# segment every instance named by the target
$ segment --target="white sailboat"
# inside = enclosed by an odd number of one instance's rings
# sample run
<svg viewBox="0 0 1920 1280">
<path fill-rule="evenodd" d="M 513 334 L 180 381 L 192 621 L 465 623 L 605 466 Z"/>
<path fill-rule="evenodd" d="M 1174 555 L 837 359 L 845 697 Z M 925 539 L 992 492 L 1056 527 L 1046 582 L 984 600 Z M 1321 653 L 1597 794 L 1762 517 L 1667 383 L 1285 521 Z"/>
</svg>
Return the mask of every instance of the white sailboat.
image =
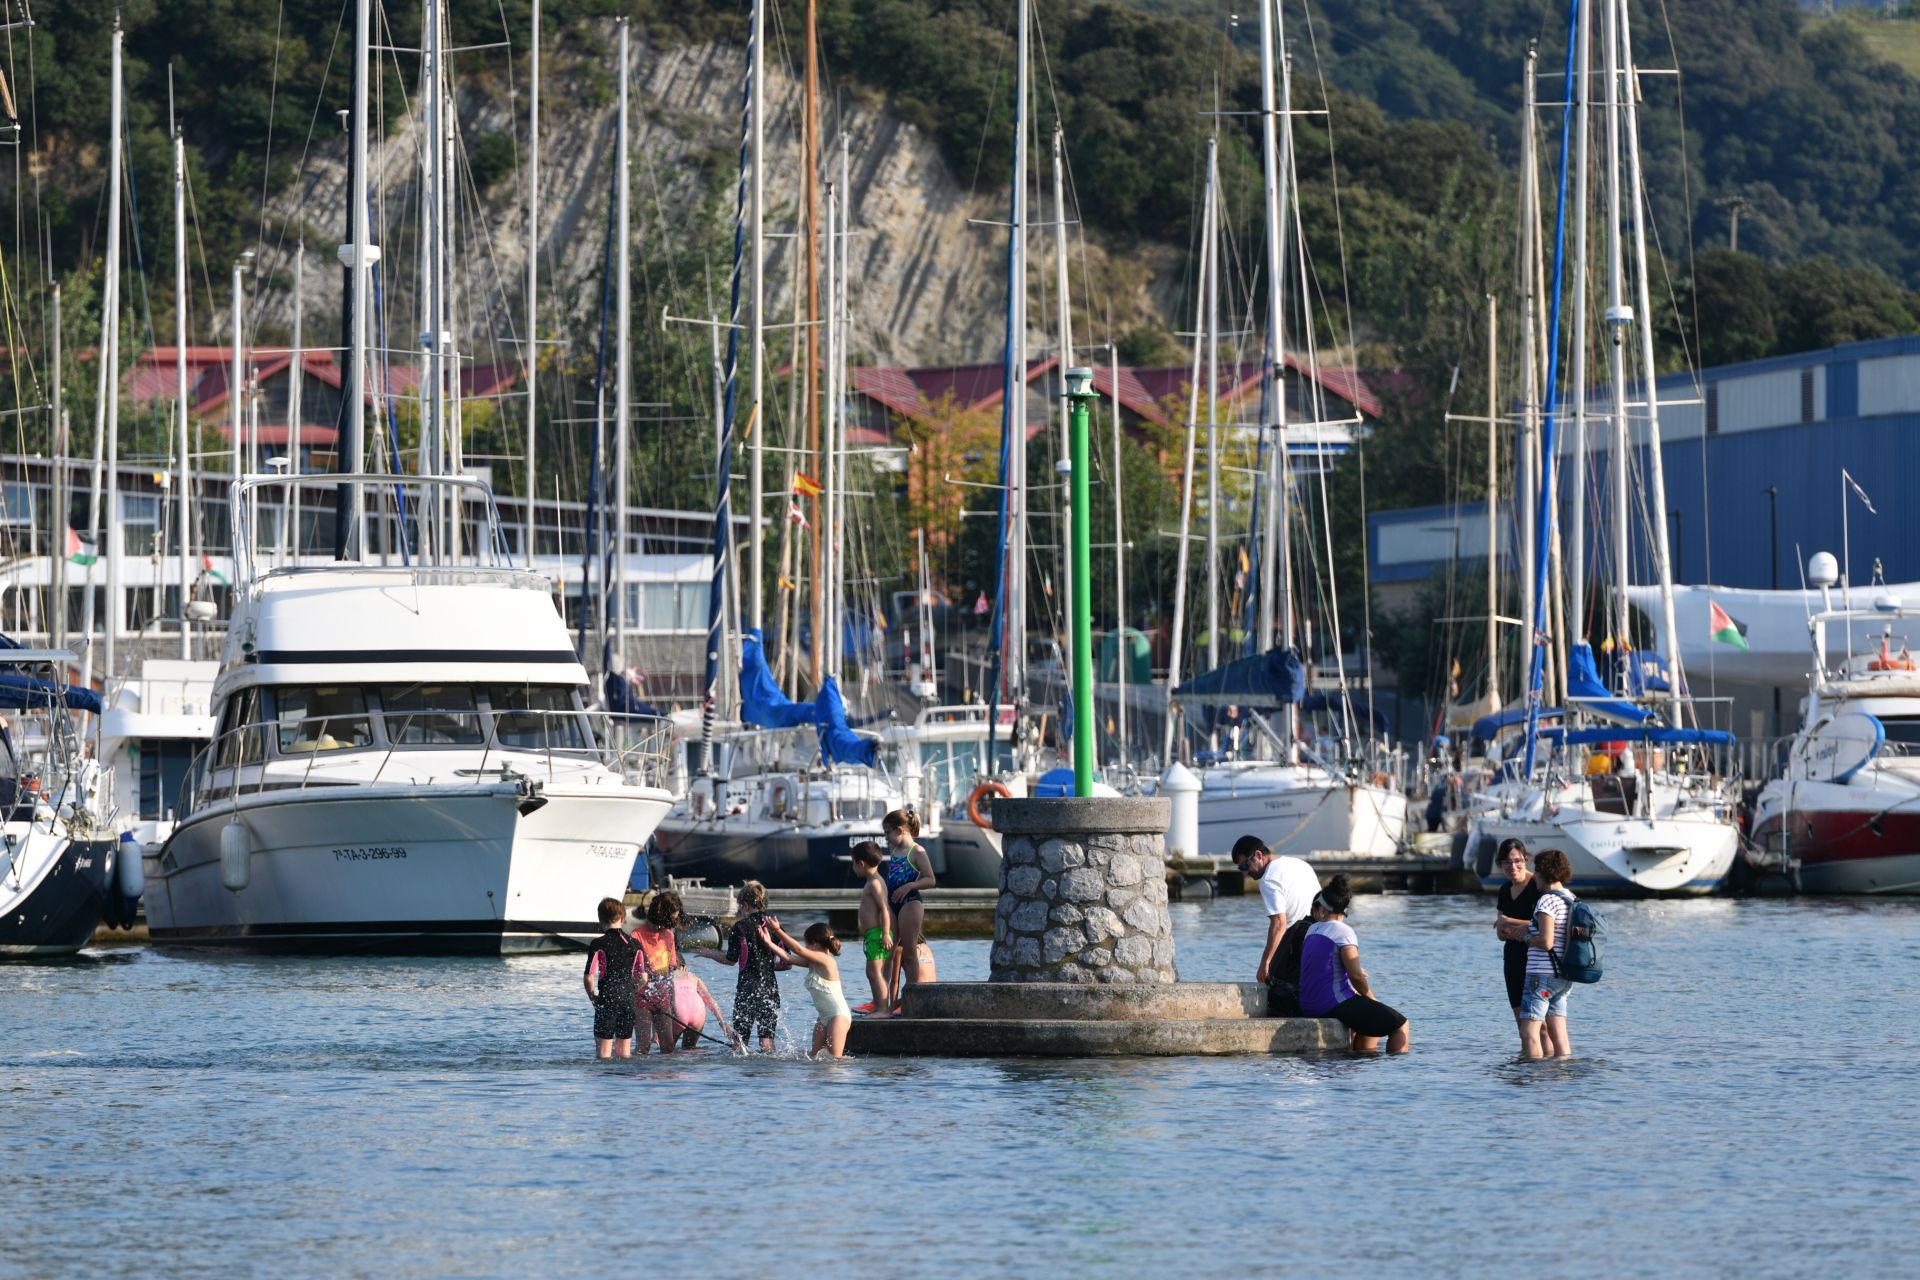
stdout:
<svg viewBox="0 0 1920 1280">
<path fill-rule="evenodd" d="M 334 561 L 306 566 L 249 513 L 301 486 L 298 476 L 238 476 L 233 487 L 235 601 L 213 694 L 219 733 L 193 767 L 175 830 L 145 862 L 148 921 L 156 941 L 325 950 L 531 952 L 573 945 L 599 932 L 594 904 L 625 889 L 632 863 L 668 805 L 665 723 L 588 712 L 588 677 L 551 602 L 551 581 L 511 563 L 492 496 L 484 482 L 455 475 L 392 476 L 363 467 L 370 298 L 379 253 L 369 229 L 367 148 L 370 0 L 355 0 L 349 229 L 343 473 L 325 478 L 333 499 Z M 456 355 L 446 328 L 426 327 L 422 441 L 440 467 L 458 466 Z M 451 267 L 444 218 L 431 218 L 422 305 L 442 321 Z M 427 190 L 437 192 L 451 134 L 431 128 Z M 443 63 L 434 55 L 427 83 L 430 113 L 446 102 Z M 431 5 L 423 37 L 431 56 L 443 48 L 444 12 Z"/>
<path fill-rule="evenodd" d="M 1399 850 L 1407 835 L 1408 801 L 1397 782 L 1398 760 L 1357 712 L 1342 676 L 1322 699 L 1331 715 L 1323 750 L 1301 739 L 1301 707 L 1308 685 L 1297 650 L 1293 593 L 1290 429 L 1318 430 L 1326 424 L 1289 422 L 1283 379 L 1289 291 L 1307 284 L 1304 245 L 1289 254 L 1289 237 L 1299 234 L 1292 145 L 1290 72 L 1275 50 L 1284 43 L 1284 20 L 1273 0 L 1261 0 L 1262 140 L 1267 288 L 1265 420 L 1259 424 L 1266 467 L 1260 491 L 1264 526 L 1254 533 L 1260 556 L 1257 655 L 1218 665 L 1219 609 L 1215 600 L 1209 610 L 1215 668 L 1173 689 L 1172 697 L 1188 706 L 1241 709 L 1247 721 L 1236 752 L 1196 755 L 1199 786 L 1199 854 L 1225 855 L 1242 835 L 1257 834 L 1277 853 L 1303 855 L 1325 850 L 1388 856 Z M 1217 165 L 1210 160 L 1202 311 L 1204 332 L 1215 333 Z M 1218 544 L 1217 516 L 1209 515 L 1209 577 L 1213 574 Z M 1218 432 L 1209 409 L 1210 453 Z M 1311 344 L 1310 325 L 1301 336 Z"/>
<path fill-rule="evenodd" d="M 1554 537 L 1555 412 L 1561 250 L 1556 248 L 1554 327 L 1541 453 L 1542 482 L 1535 557 L 1528 723 L 1524 759 L 1469 831 L 1475 869 L 1490 888 L 1495 882 L 1492 854 L 1503 839 L 1520 838 L 1532 849 L 1560 848 L 1572 862 L 1572 885 L 1578 892 L 1679 895 L 1707 893 L 1721 886 L 1735 858 L 1739 837 L 1727 784 L 1714 772 L 1715 752 L 1732 744 L 1729 734 L 1684 723 L 1693 712 L 1678 658 L 1665 520 L 1652 520 L 1651 550 L 1668 640 L 1664 690 L 1617 672 L 1603 680 L 1587 643 L 1570 643 L 1566 652 L 1568 727 L 1557 732 L 1539 728 L 1542 680 L 1549 625 L 1546 562 Z M 1612 479 L 1611 541 L 1616 590 L 1606 625 L 1617 638 L 1630 636 L 1625 582 L 1629 574 L 1628 333 L 1637 329 L 1638 386 L 1646 389 L 1644 411 L 1651 510 L 1665 512 L 1652 329 L 1643 319 L 1651 314 L 1638 143 L 1637 97 L 1627 5 L 1610 0 L 1603 6 L 1607 226 L 1607 303 Z M 1585 263 L 1589 120 L 1593 78 L 1589 16 L 1581 5 L 1568 55 L 1576 160 L 1562 179 L 1562 224 L 1569 206 L 1574 213 L 1571 332 L 1573 465 L 1583 471 L 1587 415 Z M 1576 485 L 1569 511 L 1567 615 L 1577 624 L 1584 598 L 1584 485 Z M 1631 232 L 1634 299 L 1627 301 L 1623 201 Z"/>
</svg>

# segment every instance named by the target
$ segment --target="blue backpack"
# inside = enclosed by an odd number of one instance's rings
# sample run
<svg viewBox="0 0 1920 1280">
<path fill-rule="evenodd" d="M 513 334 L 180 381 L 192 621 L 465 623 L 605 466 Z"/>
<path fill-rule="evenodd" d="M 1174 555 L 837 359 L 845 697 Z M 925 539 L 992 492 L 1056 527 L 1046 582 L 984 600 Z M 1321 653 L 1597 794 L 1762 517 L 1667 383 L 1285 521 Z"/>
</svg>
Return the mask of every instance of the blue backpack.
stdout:
<svg viewBox="0 0 1920 1280">
<path fill-rule="evenodd" d="M 1549 952 L 1559 976 L 1573 982 L 1585 984 L 1597 983 L 1603 975 L 1603 941 L 1606 935 L 1606 921 L 1586 902 L 1558 889 L 1547 891 L 1568 904 L 1567 936 L 1563 945 Z"/>
</svg>

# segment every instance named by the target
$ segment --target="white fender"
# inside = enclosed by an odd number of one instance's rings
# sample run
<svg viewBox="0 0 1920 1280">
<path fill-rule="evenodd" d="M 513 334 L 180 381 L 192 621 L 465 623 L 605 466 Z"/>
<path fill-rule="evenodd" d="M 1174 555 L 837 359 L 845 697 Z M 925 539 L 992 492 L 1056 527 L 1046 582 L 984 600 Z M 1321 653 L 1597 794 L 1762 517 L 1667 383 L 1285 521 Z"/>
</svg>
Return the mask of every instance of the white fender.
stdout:
<svg viewBox="0 0 1920 1280">
<path fill-rule="evenodd" d="M 122 832 L 116 851 L 116 879 L 119 892 L 129 900 L 136 900 L 144 894 L 144 872 L 141 849 L 131 832 Z"/>
<path fill-rule="evenodd" d="M 224 887 L 235 893 L 246 889 L 250 881 L 251 845 L 247 831 L 237 818 L 229 821 L 221 830 L 219 843 L 221 876 Z"/>
</svg>

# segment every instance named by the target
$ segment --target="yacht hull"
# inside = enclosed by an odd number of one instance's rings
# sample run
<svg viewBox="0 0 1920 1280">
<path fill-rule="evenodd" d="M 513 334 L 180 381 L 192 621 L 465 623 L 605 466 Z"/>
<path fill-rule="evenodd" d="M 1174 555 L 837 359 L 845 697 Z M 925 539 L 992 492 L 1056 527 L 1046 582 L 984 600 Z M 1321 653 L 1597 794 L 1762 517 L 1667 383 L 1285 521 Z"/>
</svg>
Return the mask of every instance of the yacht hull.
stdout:
<svg viewBox="0 0 1920 1280">
<path fill-rule="evenodd" d="M 1408 801 L 1400 792 L 1384 787 L 1336 782 L 1296 769 L 1270 779 L 1262 773 L 1220 774 L 1211 769 L 1203 772 L 1199 811 L 1199 853 L 1226 857 L 1240 837 L 1250 833 L 1260 836 L 1276 854 L 1298 856 L 1327 851 L 1349 851 L 1385 856 L 1396 853 L 1408 835 Z"/>
<path fill-rule="evenodd" d="M 0 878 L 0 957 L 47 957 L 73 954 L 88 943 L 108 910 L 114 893 L 113 860 L 117 849 L 113 841 L 82 841 L 44 830 L 30 830 L 23 824 L 9 824 L 9 842 L 17 847 L 19 862 Z M 43 847 L 47 841 L 59 847 Z"/>
<path fill-rule="evenodd" d="M 1478 820 L 1470 840 L 1482 889 L 1495 892 L 1506 880 L 1491 867 L 1491 851 L 1509 837 L 1521 839 L 1533 854 L 1556 847 L 1567 855 L 1573 871 L 1569 887 L 1579 894 L 1596 897 L 1695 896 L 1711 893 L 1723 886 L 1738 851 L 1738 829 L 1703 812 L 1700 816 L 1643 818 L 1600 813 L 1570 815 L 1557 821 L 1494 817 Z"/>
<path fill-rule="evenodd" d="M 1920 811 L 1897 812 L 1858 803 L 1848 807 L 1824 809 L 1795 808 L 1788 816 L 1778 812 L 1762 817 L 1754 830 L 1757 847 L 1771 852 L 1759 856 L 1767 871 L 1777 871 L 1781 848 L 1797 863 L 1798 884 L 1802 892 L 1827 895 L 1920 894 Z"/>
<path fill-rule="evenodd" d="M 949 817 L 942 825 L 941 843 L 946 870 L 937 872 L 941 885 L 963 888 L 999 888 L 1002 867 L 1001 836 L 989 827 L 981 827 L 964 818 Z"/>
<path fill-rule="evenodd" d="M 567 950 L 583 945 L 601 931 L 594 912 L 600 898 L 623 896 L 634 859 L 671 803 L 666 791 L 626 786 L 547 787 L 534 804 L 513 787 L 422 786 L 271 791 L 209 806 L 178 825 L 166 844 L 146 861 L 148 923 L 155 942 L 272 950 L 496 954 Z M 248 883 L 236 892 L 224 886 L 221 867 L 221 832 L 236 819 L 245 831 L 250 852 Z"/>
</svg>

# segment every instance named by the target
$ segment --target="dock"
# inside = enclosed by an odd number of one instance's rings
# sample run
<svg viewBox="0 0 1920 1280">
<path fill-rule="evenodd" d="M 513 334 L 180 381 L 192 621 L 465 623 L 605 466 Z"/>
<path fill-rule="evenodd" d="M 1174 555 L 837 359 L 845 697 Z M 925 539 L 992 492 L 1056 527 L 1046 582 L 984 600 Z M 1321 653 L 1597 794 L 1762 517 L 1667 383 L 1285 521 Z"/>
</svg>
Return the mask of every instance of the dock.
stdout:
<svg viewBox="0 0 1920 1280">
<path fill-rule="evenodd" d="M 991 936 L 999 893 L 997 888 L 935 888 L 923 892 L 925 933 L 929 936 Z M 775 914 L 823 915 L 842 937 L 852 936 L 857 924 L 860 889 L 769 889 L 769 911 Z"/>
</svg>

